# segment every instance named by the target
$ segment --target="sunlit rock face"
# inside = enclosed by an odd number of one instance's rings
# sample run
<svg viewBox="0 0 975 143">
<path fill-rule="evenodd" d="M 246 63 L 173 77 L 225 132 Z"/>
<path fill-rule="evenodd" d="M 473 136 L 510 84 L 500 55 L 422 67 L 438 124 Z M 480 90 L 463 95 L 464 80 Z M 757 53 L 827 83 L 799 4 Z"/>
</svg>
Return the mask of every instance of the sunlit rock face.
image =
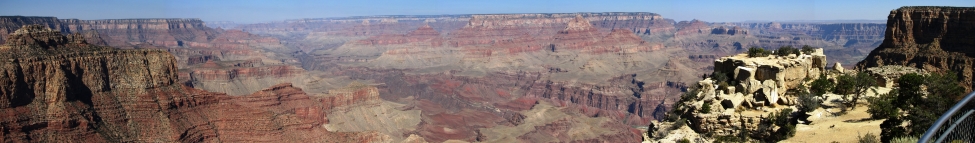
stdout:
<svg viewBox="0 0 975 143">
<path fill-rule="evenodd" d="M 123 50 L 89 44 L 77 35 L 65 36 L 54 30 L 38 25 L 28 25 L 14 32 L 0 48 L 0 59 L 8 62 L 0 63 L 0 109 L 0 126 L 9 131 L 1 138 L 6 141 L 39 142 L 76 141 L 93 142 L 204 142 L 219 141 L 242 142 L 266 141 L 311 142 L 323 140 L 333 140 L 345 142 L 357 142 L 380 141 L 385 138 L 374 133 L 335 133 L 327 131 L 319 125 L 327 123 L 325 115 L 331 103 L 317 102 L 318 98 L 309 97 L 303 91 L 288 84 L 275 85 L 248 95 L 236 97 L 194 89 L 179 85 L 175 58 L 166 51 L 153 49 Z"/>
<path fill-rule="evenodd" d="M 898 65 L 918 68 L 933 72 L 953 71 L 960 76 L 962 85 L 970 92 L 975 81 L 975 75 L 973 75 L 973 65 L 975 65 L 975 53 L 972 49 L 975 45 L 975 35 L 971 34 L 975 25 L 975 8 L 967 7 L 904 7 L 891 11 L 888 17 L 887 29 L 883 43 L 869 54 L 866 59 L 857 64 L 857 68 L 864 69 L 871 67 L 877 67 L 885 65 Z"/>
</svg>

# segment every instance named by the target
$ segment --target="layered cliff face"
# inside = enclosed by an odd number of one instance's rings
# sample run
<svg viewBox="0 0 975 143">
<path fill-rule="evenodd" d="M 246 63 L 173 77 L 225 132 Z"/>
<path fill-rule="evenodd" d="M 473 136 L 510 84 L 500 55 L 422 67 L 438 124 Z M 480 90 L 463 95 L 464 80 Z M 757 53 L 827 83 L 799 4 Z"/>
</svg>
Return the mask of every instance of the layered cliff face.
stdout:
<svg viewBox="0 0 975 143">
<path fill-rule="evenodd" d="M 108 45 L 100 36 L 98 32 L 92 31 L 73 31 L 69 29 L 62 24 L 57 18 L 53 17 L 34 17 L 12 16 L 0 16 L 0 44 L 4 44 L 7 39 L 8 39 L 9 35 L 19 28 L 23 26 L 30 25 L 40 25 L 41 27 L 45 27 L 50 28 L 61 33 L 73 33 L 78 34 L 84 38 L 87 43 L 97 45 Z"/>
<path fill-rule="evenodd" d="M 61 22 L 64 28 L 72 32 L 91 31 L 97 31 L 110 46 L 126 47 L 143 43 L 167 47 L 183 46 L 184 43 L 193 42 L 205 42 L 217 34 L 213 29 L 207 28 L 201 20 L 197 19 L 119 19 L 97 20 L 62 19 Z"/>
<path fill-rule="evenodd" d="M 676 24 L 675 26 L 677 29 L 677 33 L 676 31 L 675 36 L 684 36 L 698 34 L 708 34 L 711 28 L 708 24 L 703 21 L 702 21 L 695 19 L 691 21 L 682 21 Z"/>
<path fill-rule="evenodd" d="M 0 59 L 8 62 L 0 63 L 0 116 L 0 125 L 5 130 L 2 139 L 7 141 L 38 142 L 78 141 L 87 142 L 217 142 L 221 141 L 238 142 L 266 141 L 311 142 L 330 140 L 345 142 L 374 141 L 379 138 L 373 133 L 333 133 L 321 128 L 321 124 L 327 123 L 322 105 L 289 84 L 276 85 L 251 95 L 236 97 L 187 88 L 177 84 L 177 70 L 174 57 L 165 51 L 148 49 L 132 50 L 121 50 L 88 44 L 84 40 L 60 35 L 59 31 L 44 28 L 34 24 L 15 31 L 0 49 Z"/>
<path fill-rule="evenodd" d="M 415 30 L 410 32 L 406 34 L 398 35 L 400 34 L 387 34 L 375 36 L 355 42 L 355 44 L 364 45 L 394 45 L 407 44 L 419 46 L 436 47 L 442 46 L 444 42 L 441 36 L 441 34 L 428 25 L 423 25 Z"/>
<path fill-rule="evenodd" d="M 961 79 L 961 83 L 968 91 L 972 91 L 972 86 L 975 82 L 973 71 L 975 63 L 975 53 L 972 49 L 975 45 L 975 35 L 970 34 L 975 32 L 975 8 L 967 7 L 903 7 L 892 11 L 888 17 L 887 29 L 883 43 L 869 54 L 866 59 L 857 64 L 857 68 L 862 69 L 887 65 L 898 65 L 914 67 L 934 72 L 954 71 Z"/>
<path fill-rule="evenodd" d="M 419 116 L 419 123 L 414 126 L 385 122 L 380 123 L 398 126 L 409 133 L 415 133 L 427 141 L 438 142 L 451 140 L 492 142 L 531 141 L 557 136 L 559 141 L 592 141 L 631 142 L 638 141 L 637 133 L 626 125 L 642 125 L 654 119 L 645 108 L 652 109 L 663 100 L 664 94 L 677 93 L 677 89 L 667 88 L 657 84 L 647 84 L 627 78 L 618 79 L 619 86 L 574 85 L 570 82 L 553 82 L 545 80 L 543 73 L 514 72 L 502 73 L 492 73 L 483 77 L 456 76 L 451 73 L 435 74 L 407 75 L 398 70 L 374 70 L 363 68 L 349 68 L 342 71 L 344 75 L 358 79 L 365 79 L 385 82 L 378 89 L 380 99 L 407 104 L 399 105 L 401 109 L 420 110 L 419 115 L 396 116 L 406 122 L 413 123 L 413 116 Z M 363 124 L 347 123 L 333 125 L 340 130 L 350 130 L 349 127 L 375 128 L 385 132 L 403 132 Z M 581 134 L 575 132 L 581 130 L 594 130 Z M 336 117 L 346 121 L 352 117 Z M 564 136 L 559 133 L 571 133 L 573 136 Z M 347 108 L 357 113 L 363 110 Z M 364 119 L 370 121 L 383 121 L 379 119 Z M 617 122 L 625 119 L 629 122 Z M 391 105 L 383 102 L 383 106 Z"/>
</svg>

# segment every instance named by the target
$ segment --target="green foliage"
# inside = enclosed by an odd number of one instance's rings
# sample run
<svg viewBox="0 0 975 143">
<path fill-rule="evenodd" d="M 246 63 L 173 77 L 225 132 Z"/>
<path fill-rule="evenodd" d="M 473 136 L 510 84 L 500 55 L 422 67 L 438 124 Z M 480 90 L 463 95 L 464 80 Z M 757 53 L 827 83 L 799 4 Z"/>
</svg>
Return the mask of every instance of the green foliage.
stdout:
<svg viewBox="0 0 975 143">
<path fill-rule="evenodd" d="M 860 97 L 863 97 L 870 87 L 876 85 L 876 80 L 871 76 L 863 72 L 859 72 L 853 75 L 845 74 L 837 77 L 837 82 L 835 89 L 835 93 L 843 95 L 843 98 L 854 110 L 856 106 Z"/>
<path fill-rule="evenodd" d="M 800 102 L 799 110 L 802 112 L 810 112 L 814 110 L 819 108 L 821 106 L 822 102 L 823 101 L 811 94 L 800 94 L 799 97 L 799 104 Z"/>
<path fill-rule="evenodd" d="M 690 140 L 686 139 L 687 138 L 683 138 L 677 141 L 679 143 L 691 143 Z"/>
<path fill-rule="evenodd" d="M 848 98 L 845 95 L 852 94 L 853 94 L 853 88 L 855 80 L 852 75 L 847 74 L 843 74 L 835 78 L 837 82 L 836 84 L 835 84 L 833 93 L 844 95 L 844 99 L 845 100 Z"/>
<path fill-rule="evenodd" d="M 965 89 L 959 85 L 957 79 L 959 79 L 954 71 L 950 71 L 943 74 L 933 74 L 925 78 L 925 83 L 928 87 L 927 92 L 934 95 L 942 95 L 946 98 L 951 99 L 959 99 L 959 100 L 963 97 Z"/>
<path fill-rule="evenodd" d="M 898 100 L 894 100 L 894 105 L 906 105 L 908 101 L 913 101 L 917 100 L 923 96 L 923 92 L 922 87 L 925 77 L 921 75 L 912 73 L 901 76 L 897 81 L 899 90 L 897 98 Z"/>
<path fill-rule="evenodd" d="M 781 56 L 787 56 L 790 54 L 794 54 L 799 55 L 801 54 L 799 49 L 794 48 L 790 46 L 785 46 L 781 47 L 777 50 L 775 52 L 776 55 Z"/>
<path fill-rule="evenodd" d="M 702 106 L 701 110 L 699 111 L 702 113 L 703 113 L 707 114 L 711 112 L 711 104 L 707 103 L 704 103 Z"/>
<path fill-rule="evenodd" d="M 736 136 L 730 135 L 725 135 L 723 136 L 719 136 L 715 137 L 713 143 L 738 143 L 745 142 L 745 140 Z"/>
<path fill-rule="evenodd" d="M 756 47 L 752 47 L 748 49 L 748 56 L 751 57 L 766 57 L 771 54 L 772 54 L 772 51 L 770 51 L 760 48 Z"/>
<path fill-rule="evenodd" d="M 796 94 L 799 98 L 798 99 L 799 105 L 798 109 L 800 113 L 803 113 L 812 111 L 819 108 L 821 105 L 822 101 L 813 94 L 809 92 L 809 90 L 805 83 L 800 83 L 800 85 L 797 90 Z M 809 79 L 807 78 L 803 81 L 808 81 Z"/>
<path fill-rule="evenodd" d="M 927 76 L 916 74 L 909 74 L 901 76 L 897 82 L 899 87 L 892 91 L 890 95 L 885 95 L 880 97 L 874 101 L 877 105 L 871 105 L 872 112 L 870 109 L 872 117 L 884 117 L 887 119 L 879 125 L 882 129 L 881 136 L 881 140 L 886 141 L 891 141 L 896 138 L 900 138 L 920 135 L 943 113 L 954 104 L 954 99 L 960 97 L 964 92 L 959 85 L 956 74 L 952 72 L 941 74 L 934 74 Z M 885 108 L 890 108 L 892 107 L 897 109 L 889 109 L 894 111 L 885 111 Z"/>
<path fill-rule="evenodd" d="M 868 133 L 863 136 L 857 136 L 858 140 L 858 143 L 881 143 L 878 137 L 875 135 L 871 133 Z"/>
<path fill-rule="evenodd" d="M 777 142 L 788 138 L 794 136 L 796 132 L 796 128 L 790 117 L 793 112 L 792 110 L 787 108 L 774 113 L 769 114 L 768 118 L 763 120 L 759 125 L 759 132 L 766 133 L 767 137 L 762 139 L 763 142 Z M 781 127 L 777 130 L 772 130 L 774 126 Z"/>
<path fill-rule="evenodd" d="M 711 74 L 712 81 L 713 80 L 717 82 L 727 82 L 731 80 L 728 75 L 729 74 L 718 71 L 716 71 Z"/>
<path fill-rule="evenodd" d="M 698 90 L 696 87 L 692 87 L 682 94 L 678 102 L 677 102 L 673 105 L 671 109 L 665 116 L 664 120 L 667 121 L 675 121 L 680 118 L 680 116 L 684 114 L 685 110 L 685 106 L 687 102 L 691 101 L 697 97 Z"/>
<path fill-rule="evenodd" d="M 815 51 L 815 48 L 808 45 L 803 45 L 801 49 L 801 52 L 806 54 L 810 54 Z"/>
<path fill-rule="evenodd" d="M 826 80 L 826 75 L 821 75 L 818 79 L 814 80 L 811 84 L 810 92 L 811 92 L 817 96 L 821 97 L 826 93 L 833 90 L 835 84 L 827 79 Z"/>
<path fill-rule="evenodd" d="M 728 90 L 728 88 L 730 85 L 726 82 L 720 82 L 718 85 L 718 90 Z M 732 92 L 730 91 L 729 91 L 727 92 Z"/>
<path fill-rule="evenodd" d="M 890 143 L 917 143 L 919 139 L 917 136 L 906 136 L 902 137 L 898 137 L 891 140 L 890 139 Z"/>
<path fill-rule="evenodd" d="M 867 111 L 871 116 L 871 118 L 876 119 L 885 119 L 897 116 L 898 112 L 898 108 L 892 103 L 896 100 L 898 90 L 895 89 L 885 94 L 882 94 L 876 97 L 871 97 L 867 99 L 870 104 Z"/>
<path fill-rule="evenodd" d="M 671 130 L 675 130 L 680 128 L 684 126 L 686 123 L 687 122 L 686 119 L 682 118 L 675 121 L 673 125 L 671 125 L 669 129 Z"/>
</svg>

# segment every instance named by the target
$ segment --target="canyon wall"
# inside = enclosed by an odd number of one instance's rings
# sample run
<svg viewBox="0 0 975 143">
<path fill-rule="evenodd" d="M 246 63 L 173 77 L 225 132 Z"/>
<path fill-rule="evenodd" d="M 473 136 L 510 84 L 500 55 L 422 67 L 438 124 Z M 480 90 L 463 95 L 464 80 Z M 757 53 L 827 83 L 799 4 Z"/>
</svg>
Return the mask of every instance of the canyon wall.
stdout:
<svg viewBox="0 0 975 143">
<path fill-rule="evenodd" d="M 0 60 L 7 61 L 0 64 L 0 127 L 5 131 L 0 136 L 1 140 L 19 142 L 53 142 L 66 141 L 99 142 L 255 142 L 275 141 L 296 142 L 316 142 L 326 140 L 345 142 L 379 141 L 384 138 L 374 133 L 333 133 L 321 128 L 321 124 L 327 123 L 323 106 L 300 90 L 288 84 L 281 84 L 246 96 L 236 97 L 189 88 L 177 84 L 176 59 L 165 51 L 152 49 L 122 50 L 89 44 L 81 38 L 64 36 L 59 31 L 46 28 L 40 25 L 29 25 L 12 33 L 6 44 L 0 46 Z"/>
<path fill-rule="evenodd" d="M 218 33 L 211 28 L 207 28 L 201 20 L 197 19 L 117 19 L 95 20 L 61 19 L 62 26 L 71 32 L 92 31 L 97 31 L 105 39 L 109 46 L 121 47 L 126 46 L 136 45 L 144 43 L 160 46 L 169 47 L 180 46 L 184 43 L 189 42 L 206 42 L 213 36 Z"/>
<path fill-rule="evenodd" d="M 975 63 L 975 43 L 975 35 L 971 34 L 975 31 L 975 8 L 969 7 L 925 7 L 903 7 L 892 11 L 888 17 L 887 28 L 883 43 L 869 54 L 867 58 L 857 64 L 857 68 L 862 69 L 887 65 L 899 65 L 919 68 L 932 72 L 941 72 L 952 71 L 958 74 L 962 84 L 968 91 L 972 91 L 972 86 L 975 82 L 973 71 Z"/>
</svg>

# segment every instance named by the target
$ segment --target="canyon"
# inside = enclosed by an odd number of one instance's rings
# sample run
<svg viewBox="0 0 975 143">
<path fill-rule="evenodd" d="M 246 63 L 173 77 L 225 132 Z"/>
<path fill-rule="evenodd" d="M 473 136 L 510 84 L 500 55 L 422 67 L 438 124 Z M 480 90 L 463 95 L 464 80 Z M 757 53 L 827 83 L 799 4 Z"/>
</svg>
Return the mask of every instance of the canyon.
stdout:
<svg viewBox="0 0 975 143">
<path fill-rule="evenodd" d="M 957 77 L 958 90 L 971 91 L 972 80 L 970 47 L 973 43 L 971 33 L 974 7 L 906 6 L 890 11 L 885 32 L 881 43 L 852 69 L 844 69 L 839 61 L 831 68 L 825 69 L 827 55 L 822 48 L 810 53 L 782 55 L 768 55 L 740 54 L 718 58 L 714 63 L 714 73 L 724 75 L 707 77 L 699 81 L 696 89 L 692 90 L 673 106 L 672 113 L 667 114 L 669 119 L 651 124 L 644 138 L 657 141 L 676 141 L 682 139 L 710 141 L 733 140 L 787 142 L 803 142 L 813 139 L 828 139 L 819 141 L 850 142 L 863 141 L 863 136 L 852 137 L 847 134 L 883 134 L 891 132 L 883 126 L 892 119 L 875 118 L 875 100 L 851 105 L 860 107 L 850 110 L 842 102 L 857 102 L 857 100 L 845 101 L 846 95 L 827 93 L 811 98 L 805 85 L 816 84 L 809 79 L 838 80 L 841 74 L 850 74 L 860 72 L 868 75 L 867 80 L 876 80 L 877 84 L 870 87 L 871 92 L 862 93 L 868 98 L 882 97 L 888 92 L 910 87 L 902 87 L 895 82 L 904 80 L 901 75 L 911 74 L 930 75 L 938 73 L 954 74 L 947 77 Z M 743 27 L 776 27 L 766 32 L 780 32 L 806 28 L 800 24 L 773 23 L 768 25 L 754 24 L 738 26 Z M 854 36 L 869 33 L 865 31 L 853 32 L 840 30 L 841 35 L 858 37 L 847 39 L 861 41 L 878 38 L 873 36 Z M 848 26 L 861 29 L 870 24 L 843 24 L 834 26 Z M 824 39 L 838 36 L 823 36 Z M 950 97 L 956 95 L 938 95 Z M 802 101 L 805 95 L 808 101 Z M 784 118 L 782 113 L 789 113 Z"/>
<path fill-rule="evenodd" d="M 733 69 L 714 64 L 722 57 L 742 52 L 750 47 L 773 48 L 808 45 L 824 49 L 817 56 L 826 56 L 845 65 L 855 65 L 873 48 L 886 43 L 880 36 L 893 30 L 884 24 L 862 23 L 714 23 L 701 20 L 677 21 L 649 12 L 608 12 L 604 13 L 563 13 L 377 16 L 301 19 L 262 23 L 205 22 L 199 19 L 122 19 L 88 20 L 14 16 L 0 16 L 0 35 L 6 70 L 1 74 L 3 115 L 4 140 L 41 141 L 74 140 L 112 142 L 198 142 L 211 141 L 234 142 L 326 142 L 398 142 L 402 141 L 435 142 L 461 141 L 474 142 L 639 142 L 644 131 L 637 128 L 661 119 L 689 87 L 698 85 L 699 78 L 714 71 Z M 814 67 L 822 71 L 826 67 L 824 59 Z M 789 78 L 779 82 L 793 84 L 797 79 Z"/>
</svg>

